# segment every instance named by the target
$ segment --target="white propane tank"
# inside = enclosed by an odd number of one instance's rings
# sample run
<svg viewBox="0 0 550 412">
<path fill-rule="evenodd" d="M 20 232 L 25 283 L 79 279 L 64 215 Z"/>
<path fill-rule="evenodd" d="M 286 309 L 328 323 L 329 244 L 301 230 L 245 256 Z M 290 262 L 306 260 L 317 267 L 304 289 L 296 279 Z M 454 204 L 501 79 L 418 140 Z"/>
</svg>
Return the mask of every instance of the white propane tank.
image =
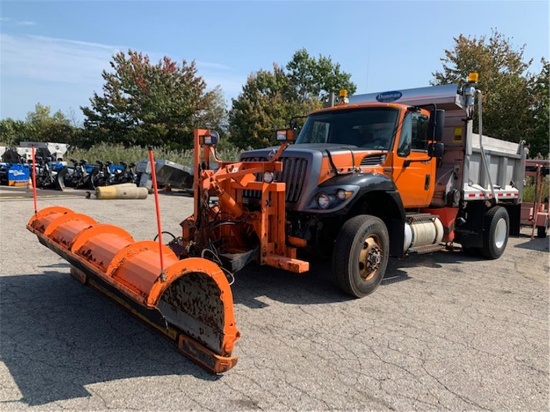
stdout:
<svg viewBox="0 0 550 412">
<path fill-rule="evenodd" d="M 444 232 L 443 226 L 441 222 L 436 216 L 427 220 L 408 222 L 405 223 L 404 245 L 404 252 L 408 251 L 411 248 L 421 247 L 422 246 L 439 244 L 443 238 Z"/>
</svg>

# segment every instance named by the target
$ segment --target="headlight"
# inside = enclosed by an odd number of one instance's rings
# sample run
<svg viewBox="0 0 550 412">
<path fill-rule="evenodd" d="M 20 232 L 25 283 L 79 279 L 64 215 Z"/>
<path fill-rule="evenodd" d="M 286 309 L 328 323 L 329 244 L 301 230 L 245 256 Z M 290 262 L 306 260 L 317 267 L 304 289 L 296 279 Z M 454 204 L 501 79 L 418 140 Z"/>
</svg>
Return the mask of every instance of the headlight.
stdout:
<svg viewBox="0 0 550 412">
<path fill-rule="evenodd" d="M 273 172 L 267 171 L 265 173 L 264 171 L 263 179 L 265 183 L 270 183 L 274 180 L 274 176 Z"/>
<path fill-rule="evenodd" d="M 347 191 L 343 189 L 339 189 L 336 193 L 337 198 L 341 201 L 343 201 L 350 198 L 353 194 L 353 191 Z"/>
<path fill-rule="evenodd" d="M 324 209 L 328 208 L 330 203 L 330 199 L 328 195 L 324 193 L 320 193 L 317 197 L 317 202 L 318 206 L 322 209 Z"/>
</svg>

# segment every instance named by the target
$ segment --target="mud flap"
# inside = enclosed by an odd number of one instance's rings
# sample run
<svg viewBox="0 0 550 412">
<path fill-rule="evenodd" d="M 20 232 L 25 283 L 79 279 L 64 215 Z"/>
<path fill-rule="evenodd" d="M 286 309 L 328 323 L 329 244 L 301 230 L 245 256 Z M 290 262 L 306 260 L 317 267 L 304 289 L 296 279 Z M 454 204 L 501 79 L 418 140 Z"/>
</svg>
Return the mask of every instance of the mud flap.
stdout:
<svg viewBox="0 0 550 412">
<path fill-rule="evenodd" d="M 224 273 L 214 262 L 200 258 L 179 259 L 167 246 L 162 248 L 165 271 L 161 272 L 158 243 L 151 241 L 135 241 L 129 233 L 119 227 L 98 223 L 90 217 L 62 207 L 50 207 L 40 211 L 30 219 L 26 228 L 36 234 L 40 242 L 72 264 L 71 275 L 82 283 L 87 284 L 114 300 L 172 340 L 183 354 L 212 373 L 223 373 L 236 364 L 237 358 L 231 355 L 236 341 L 240 337 L 234 317 L 232 293 Z"/>
</svg>

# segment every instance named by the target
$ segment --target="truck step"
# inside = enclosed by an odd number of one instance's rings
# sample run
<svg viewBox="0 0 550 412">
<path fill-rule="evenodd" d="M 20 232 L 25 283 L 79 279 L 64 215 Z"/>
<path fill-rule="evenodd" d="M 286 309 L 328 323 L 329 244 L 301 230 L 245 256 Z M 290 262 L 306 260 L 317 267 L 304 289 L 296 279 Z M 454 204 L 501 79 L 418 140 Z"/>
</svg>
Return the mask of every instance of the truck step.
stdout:
<svg viewBox="0 0 550 412">
<path fill-rule="evenodd" d="M 416 247 L 411 248 L 410 247 L 409 252 L 413 253 L 424 254 L 439 251 L 445 249 L 445 245 L 441 244 L 436 244 L 434 245 L 427 245 Z"/>
<path fill-rule="evenodd" d="M 433 214 L 427 213 L 407 213 L 406 216 L 407 221 L 412 222 L 426 221 L 434 218 L 438 218 L 438 216 Z"/>
</svg>

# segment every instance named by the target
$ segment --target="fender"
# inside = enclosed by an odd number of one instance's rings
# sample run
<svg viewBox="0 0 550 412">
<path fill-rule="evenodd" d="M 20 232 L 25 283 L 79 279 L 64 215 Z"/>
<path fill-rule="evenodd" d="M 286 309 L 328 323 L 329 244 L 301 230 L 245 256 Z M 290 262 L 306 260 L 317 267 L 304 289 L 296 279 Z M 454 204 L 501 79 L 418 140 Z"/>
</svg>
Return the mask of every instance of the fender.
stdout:
<svg viewBox="0 0 550 412">
<path fill-rule="evenodd" d="M 306 212 L 324 214 L 347 215 L 366 194 L 373 192 L 385 193 L 395 202 L 396 214 L 404 223 L 405 219 L 405 213 L 402 201 L 399 193 L 393 181 L 388 177 L 382 174 L 376 173 L 351 173 L 353 174 L 337 175 L 319 185 L 315 191 L 310 194 L 310 199 Z M 326 209 L 320 209 L 315 202 L 316 197 L 321 193 L 326 193 L 330 196 L 341 188 L 354 193 L 346 200 L 339 202 L 335 199 L 334 205 Z"/>
<path fill-rule="evenodd" d="M 344 220 L 359 214 L 371 214 L 383 219 L 388 229 L 390 237 L 390 255 L 402 257 L 403 253 L 405 210 L 399 193 L 393 181 L 385 175 L 377 173 L 354 173 L 336 176 L 322 183 L 313 198 L 313 202 L 318 193 L 335 191 L 341 188 L 345 190 L 349 189 L 355 191 L 351 197 L 335 208 L 308 210 L 310 212 L 338 217 Z"/>
</svg>

